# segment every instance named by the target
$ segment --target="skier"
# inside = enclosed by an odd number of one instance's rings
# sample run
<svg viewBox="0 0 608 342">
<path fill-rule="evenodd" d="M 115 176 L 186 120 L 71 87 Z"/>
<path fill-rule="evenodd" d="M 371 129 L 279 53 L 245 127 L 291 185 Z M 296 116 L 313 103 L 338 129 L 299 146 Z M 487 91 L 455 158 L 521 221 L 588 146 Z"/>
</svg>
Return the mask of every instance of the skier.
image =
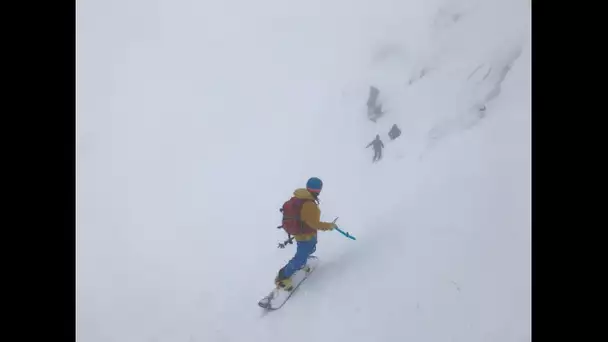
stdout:
<svg viewBox="0 0 608 342">
<path fill-rule="evenodd" d="M 380 140 L 380 136 L 377 134 L 375 139 L 369 144 L 365 147 L 368 148 L 373 145 L 374 153 L 373 162 L 377 162 L 376 161 L 381 159 L 382 157 L 382 148 L 384 148 L 384 143 Z"/>
<path fill-rule="evenodd" d="M 396 138 L 400 136 L 401 132 L 401 130 L 396 126 L 398 125 L 394 124 L 388 134 L 391 140 L 395 140 Z"/>
<path fill-rule="evenodd" d="M 306 189 L 300 188 L 294 191 L 292 199 L 285 204 L 294 201 L 301 204 L 288 208 L 294 208 L 295 213 L 286 213 L 285 211 L 288 207 L 284 205 L 283 209 L 284 221 L 284 226 L 286 221 L 285 216 L 296 216 L 292 219 L 298 226 L 298 234 L 293 235 L 297 243 L 297 249 L 294 257 L 283 267 L 279 271 L 275 279 L 275 283 L 278 288 L 282 288 L 289 292 L 293 289 L 291 277 L 294 273 L 305 266 L 308 258 L 316 249 L 318 230 L 329 231 L 337 227 L 335 223 L 323 222 L 320 221 L 320 211 L 318 205 L 319 202 L 318 197 L 322 189 L 323 183 L 319 178 L 313 177 L 306 182 Z"/>
</svg>

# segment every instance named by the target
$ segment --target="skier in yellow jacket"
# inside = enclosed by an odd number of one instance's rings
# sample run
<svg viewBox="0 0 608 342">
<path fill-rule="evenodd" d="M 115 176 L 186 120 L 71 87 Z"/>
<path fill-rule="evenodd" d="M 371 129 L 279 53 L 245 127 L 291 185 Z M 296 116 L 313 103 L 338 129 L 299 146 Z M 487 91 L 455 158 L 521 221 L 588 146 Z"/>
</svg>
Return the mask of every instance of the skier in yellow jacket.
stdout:
<svg viewBox="0 0 608 342">
<path fill-rule="evenodd" d="M 316 249 L 318 230 L 327 231 L 332 230 L 336 227 L 336 223 L 324 222 L 320 221 L 320 210 L 318 206 L 318 197 L 321 191 L 323 184 L 319 178 L 313 177 L 308 180 L 306 185 L 306 189 L 301 188 L 294 191 L 292 199 L 297 202 L 295 211 L 299 211 L 299 219 L 301 227 L 298 234 L 293 235 L 297 243 L 297 250 L 295 255 L 284 267 L 280 269 L 275 280 L 276 285 L 288 291 L 292 291 L 292 286 L 290 277 L 297 271 L 305 266 L 308 258 Z"/>
</svg>

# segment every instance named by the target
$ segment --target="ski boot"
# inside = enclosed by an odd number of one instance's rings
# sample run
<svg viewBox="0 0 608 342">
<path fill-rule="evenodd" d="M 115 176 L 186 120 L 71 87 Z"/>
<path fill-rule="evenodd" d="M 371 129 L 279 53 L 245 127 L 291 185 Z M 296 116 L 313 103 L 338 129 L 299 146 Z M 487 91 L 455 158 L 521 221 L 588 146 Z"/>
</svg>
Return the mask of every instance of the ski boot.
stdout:
<svg viewBox="0 0 608 342">
<path fill-rule="evenodd" d="M 283 275 L 283 269 L 281 269 L 278 273 L 277 277 L 275 279 L 275 284 L 277 287 L 289 292 L 293 290 L 293 287 L 291 278 L 288 278 Z"/>
</svg>

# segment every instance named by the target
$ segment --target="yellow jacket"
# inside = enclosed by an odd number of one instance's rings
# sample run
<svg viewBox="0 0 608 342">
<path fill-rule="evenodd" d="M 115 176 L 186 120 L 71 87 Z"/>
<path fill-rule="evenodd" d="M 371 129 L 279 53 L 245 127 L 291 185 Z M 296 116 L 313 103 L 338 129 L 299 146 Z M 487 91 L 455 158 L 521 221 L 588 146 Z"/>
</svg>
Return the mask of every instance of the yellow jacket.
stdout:
<svg viewBox="0 0 608 342">
<path fill-rule="evenodd" d="M 309 199 L 313 201 L 307 201 L 303 204 L 300 216 L 301 220 L 305 222 L 309 227 L 315 230 L 315 233 L 294 235 L 295 241 L 306 241 L 310 240 L 317 235 L 317 230 L 321 230 L 324 231 L 333 229 L 334 225 L 333 223 L 325 222 L 320 222 L 320 215 L 321 213 L 319 208 L 315 201 L 315 198 L 311 195 L 309 191 L 303 188 L 294 190 L 294 196 L 300 199 Z"/>
</svg>

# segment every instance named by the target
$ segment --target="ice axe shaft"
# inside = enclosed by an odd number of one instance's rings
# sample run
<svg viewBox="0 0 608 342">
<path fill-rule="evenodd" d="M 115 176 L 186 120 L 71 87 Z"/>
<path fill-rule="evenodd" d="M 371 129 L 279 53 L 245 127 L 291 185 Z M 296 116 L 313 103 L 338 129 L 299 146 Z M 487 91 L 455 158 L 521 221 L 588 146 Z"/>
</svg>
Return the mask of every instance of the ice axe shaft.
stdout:
<svg viewBox="0 0 608 342">
<path fill-rule="evenodd" d="M 348 232 L 345 232 L 336 226 L 335 229 L 336 230 L 346 237 L 353 240 L 355 240 L 357 239 Z M 332 223 L 335 223 L 338 219 L 338 217 L 336 217 L 333 221 Z"/>
<path fill-rule="evenodd" d="M 357 239 L 353 236 L 349 234 L 351 233 L 345 232 L 339 228 L 337 227 L 334 229 L 336 230 L 346 237 L 352 239 L 350 240 L 355 240 Z"/>
</svg>

